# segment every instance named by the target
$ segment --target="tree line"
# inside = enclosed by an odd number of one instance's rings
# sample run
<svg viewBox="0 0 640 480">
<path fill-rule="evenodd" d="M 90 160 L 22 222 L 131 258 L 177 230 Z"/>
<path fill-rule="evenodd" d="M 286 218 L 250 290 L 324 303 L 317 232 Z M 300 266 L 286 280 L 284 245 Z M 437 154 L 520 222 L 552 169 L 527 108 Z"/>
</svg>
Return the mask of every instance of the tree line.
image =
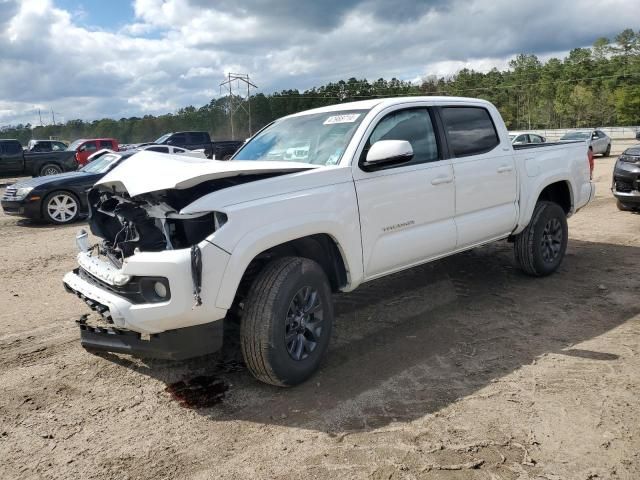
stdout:
<svg viewBox="0 0 640 480">
<path fill-rule="evenodd" d="M 21 125 L 0 127 L 0 137 L 19 139 L 24 145 L 29 139 L 53 137 L 68 140 L 97 137 L 113 137 L 124 143 L 151 141 L 168 131 L 206 130 L 216 139 L 231 139 L 229 110 L 241 103 L 234 115 L 234 130 L 236 138 L 245 138 L 258 129 L 281 116 L 312 108 L 344 102 L 382 97 L 408 95 L 432 95 L 476 97 L 488 100 L 497 105 L 509 129 L 571 128 L 616 125 L 640 125 L 640 30 L 625 29 L 613 39 L 598 38 L 590 48 L 573 48 L 565 59 L 552 58 L 543 62 L 534 54 L 520 54 L 511 60 L 507 70 L 493 69 L 485 73 L 466 68 L 448 77 L 427 76 L 419 84 L 396 79 L 371 81 L 353 78 L 302 91 L 294 89 L 268 94 L 257 93 L 245 101 L 238 97 L 219 97 L 198 108 L 189 106 L 164 115 L 85 121 L 78 119 L 61 124 L 43 126 Z"/>
</svg>

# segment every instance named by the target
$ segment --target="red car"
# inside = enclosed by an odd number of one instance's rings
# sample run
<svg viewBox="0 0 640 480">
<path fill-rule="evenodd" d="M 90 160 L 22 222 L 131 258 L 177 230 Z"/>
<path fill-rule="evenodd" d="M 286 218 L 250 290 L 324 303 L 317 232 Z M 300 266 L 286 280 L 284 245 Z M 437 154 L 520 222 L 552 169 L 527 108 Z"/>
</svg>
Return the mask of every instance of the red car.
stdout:
<svg viewBox="0 0 640 480">
<path fill-rule="evenodd" d="M 97 151 L 106 148 L 115 151 L 119 151 L 119 146 L 117 140 L 112 138 L 100 138 L 96 139 L 79 139 L 70 144 L 67 150 L 70 151 L 75 151 L 75 157 L 79 167 L 85 166 L 88 162 L 88 157 Z"/>
</svg>

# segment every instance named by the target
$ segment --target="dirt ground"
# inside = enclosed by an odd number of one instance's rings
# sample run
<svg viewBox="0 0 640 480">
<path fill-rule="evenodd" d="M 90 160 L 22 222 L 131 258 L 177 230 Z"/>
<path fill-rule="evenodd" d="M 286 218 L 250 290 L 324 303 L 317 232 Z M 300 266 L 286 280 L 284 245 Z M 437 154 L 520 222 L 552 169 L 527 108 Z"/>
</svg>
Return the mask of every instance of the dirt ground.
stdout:
<svg viewBox="0 0 640 480">
<path fill-rule="evenodd" d="M 597 199 L 569 221 L 571 237 L 567 256 L 557 275 L 542 279 L 527 278 L 515 267 L 511 245 L 503 242 L 421 267 L 366 285 L 353 293 L 336 297 L 337 318 L 332 346 L 321 371 L 305 385 L 285 390 L 257 383 L 242 366 L 215 355 L 179 363 L 143 361 L 116 355 L 93 356 L 80 348 L 75 320 L 89 309 L 62 289 L 61 276 L 74 266 L 74 234 L 80 225 L 58 228 L 0 216 L 0 448 L 0 478 L 185 479 L 231 478 L 514 479 L 639 479 L 640 470 L 640 215 L 618 211 L 609 191 L 613 159 L 596 159 Z M 212 406 L 187 408 L 166 390 L 168 385 L 203 375 L 217 379 L 209 391 Z M 216 390 L 229 389 L 216 405 Z"/>
</svg>

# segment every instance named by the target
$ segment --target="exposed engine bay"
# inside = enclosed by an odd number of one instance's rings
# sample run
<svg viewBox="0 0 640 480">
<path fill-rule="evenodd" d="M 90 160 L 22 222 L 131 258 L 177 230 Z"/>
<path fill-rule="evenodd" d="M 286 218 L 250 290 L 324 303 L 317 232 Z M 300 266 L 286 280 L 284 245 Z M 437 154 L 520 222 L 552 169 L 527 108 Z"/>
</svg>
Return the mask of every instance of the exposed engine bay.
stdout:
<svg viewBox="0 0 640 480">
<path fill-rule="evenodd" d="M 89 221 L 91 232 L 104 240 L 99 247 L 100 253 L 105 255 L 115 266 L 120 267 L 124 259 L 134 254 L 136 250 L 143 252 L 189 248 L 197 244 L 213 233 L 227 221 L 226 214 L 219 212 L 207 212 L 181 215 L 180 210 L 202 196 L 221 189 L 275 175 L 266 175 L 251 175 L 207 181 L 187 189 L 173 189 L 143 194 L 132 198 L 125 192 L 119 192 L 114 189 L 94 188 L 89 193 L 90 216 Z"/>
</svg>

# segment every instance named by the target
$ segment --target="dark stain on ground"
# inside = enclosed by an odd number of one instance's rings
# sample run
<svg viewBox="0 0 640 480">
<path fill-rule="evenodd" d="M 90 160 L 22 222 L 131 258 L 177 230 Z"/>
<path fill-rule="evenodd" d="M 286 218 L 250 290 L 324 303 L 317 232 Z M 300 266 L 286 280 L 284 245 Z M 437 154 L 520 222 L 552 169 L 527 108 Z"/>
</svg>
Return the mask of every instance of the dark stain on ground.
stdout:
<svg viewBox="0 0 640 480">
<path fill-rule="evenodd" d="M 188 408 L 206 408 L 211 407 L 221 402 L 224 398 L 229 386 L 221 379 L 215 376 L 209 376 L 201 375 L 193 378 L 176 382 L 167 386 L 165 389 L 181 406 Z"/>
</svg>

